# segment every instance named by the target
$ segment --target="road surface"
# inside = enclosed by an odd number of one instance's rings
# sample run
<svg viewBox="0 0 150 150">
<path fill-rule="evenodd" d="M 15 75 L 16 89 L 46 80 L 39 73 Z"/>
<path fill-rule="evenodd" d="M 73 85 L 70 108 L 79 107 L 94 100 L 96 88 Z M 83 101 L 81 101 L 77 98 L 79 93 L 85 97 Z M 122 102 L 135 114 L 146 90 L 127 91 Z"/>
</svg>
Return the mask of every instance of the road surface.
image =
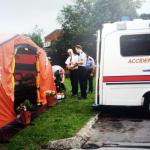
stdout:
<svg viewBox="0 0 150 150">
<path fill-rule="evenodd" d="M 82 148 L 88 149 L 90 148 L 91 149 L 105 147 L 110 148 L 108 147 L 113 147 L 117 149 L 117 147 L 127 148 L 131 147 L 135 149 L 142 148 L 150 149 L 150 119 L 144 116 L 144 115 L 141 110 L 142 109 L 128 108 L 109 108 L 104 111 L 100 114 L 98 122 L 93 126 L 92 132 L 91 136 L 87 142 Z"/>
</svg>

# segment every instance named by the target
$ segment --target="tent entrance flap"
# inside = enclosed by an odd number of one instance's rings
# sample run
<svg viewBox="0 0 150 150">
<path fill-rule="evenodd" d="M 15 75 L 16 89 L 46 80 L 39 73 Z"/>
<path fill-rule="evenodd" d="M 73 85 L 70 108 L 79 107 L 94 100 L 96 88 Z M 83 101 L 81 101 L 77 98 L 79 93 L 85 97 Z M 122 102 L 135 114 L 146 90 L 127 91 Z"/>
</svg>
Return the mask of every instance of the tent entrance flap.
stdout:
<svg viewBox="0 0 150 150">
<path fill-rule="evenodd" d="M 27 99 L 34 105 L 38 104 L 37 103 L 37 88 L 36 83 L 37 71 L 36 67 L 37 57 L 37 49 L 27 44 L 20 44 L 15 46 L 15 53 L 16 51 L 15 58 L 14 77 L 15 82 L 14 89 L 14 109 L 18 114 L 17 109 L 17 107 Z"/>
</svg>

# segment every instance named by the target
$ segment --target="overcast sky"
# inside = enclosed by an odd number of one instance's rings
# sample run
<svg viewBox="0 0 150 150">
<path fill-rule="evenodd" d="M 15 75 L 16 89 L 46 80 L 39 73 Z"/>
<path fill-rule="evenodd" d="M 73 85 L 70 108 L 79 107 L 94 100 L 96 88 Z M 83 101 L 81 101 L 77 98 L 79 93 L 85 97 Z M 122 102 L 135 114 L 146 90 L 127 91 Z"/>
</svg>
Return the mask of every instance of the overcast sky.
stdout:
<svg viewBox="0 0 150 150">
<path fill-rule="evenodd" d="M 16 33 L 27 33 L 32 32 L 34 26 L 37 25 L 41 28 L 44 29 L 44 34 L 47 34 L 57 28 L 60 28 L 60 26 L 57 21 L 56 19 L 62 8 L 68 4 L 71 4 L 72 0 L 0 0 L 0 33 L 7 33 L 11 32 Z"/>
<path fill-rule="evenodd" d="M 73 2 L 73 0 L 0 0 L 0 33 L 11 33 L 9 32 L 17 33 L 29 33 L 33 31 L 33 27 L 37 24 L 40 28 L 44 29 L 44 35 L 48 34 L 54 30 L 61 27 L 58 23 L 56 19 L 59 14 L 61 9 L 68 4 L 74 3 Z M 140 13 L 150 13 L 150 0 L 145 0 L 147 1 L 140 10 L 137 11 Z"/>
<path fill-rule="evenodd" d="M 150 0 L 145 0 L 145 1 L 140 9 L 136 11 L 140 14 L 142 13 L 146 13 L 150 14 Z"/>
</svg>

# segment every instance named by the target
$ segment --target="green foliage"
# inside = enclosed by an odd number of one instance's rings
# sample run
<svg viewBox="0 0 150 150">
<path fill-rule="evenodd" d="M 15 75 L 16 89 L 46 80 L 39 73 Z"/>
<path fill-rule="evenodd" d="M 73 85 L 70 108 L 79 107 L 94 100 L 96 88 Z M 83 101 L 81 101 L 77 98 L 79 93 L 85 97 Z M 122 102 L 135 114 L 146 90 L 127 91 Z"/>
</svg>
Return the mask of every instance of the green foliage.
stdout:
<svg viewBox="0 0 150 150">
<path fill-rule="evenodd" d="M 35 25 L 32 33 L 26 34 L 25 35 L 30 37 L 38 46 L 43 47 L 43 44 L 41 36 L 42 36 L 43 30 L 38 27 L 38 25 Z"/>
<path fill-rule="evenodd" d="M 140 1 L 127 0 L 121 1 L 123 0 L 96 0 L 95 5 L 94 3 L 93 8 L 95 11 L 93 13 L 93 17 L 91 22 L 94 22 L 92 28 L 96 30 L 104 23 L 111 22 L 119 21 L 120 20 L 122 16 L 128 16 L 132 19 L 136 17 L 137 17 L 136 8 L 139 8 L 140 4 Z"/>
<path fill-rule="evenodd" d="M 26 99 L 23 104 L 25 105 L 28 111 L 32 111 L 33 110 L 33 106 L 31 102 L 27 99 Z"/>
<path fill-rule="evenodd" d="M 140 7 L 142 1 L 138 0 L 86 0 L 76 0 L 75 4 L 64 7 L 62 11 L 61 10 L 61 14 L 58 18 L 58 20 L 62 26 L 64 34 L 56 41 L 52 44 L 55 49 L 57 49 L 57 54 L 65 54 L 67 49 L 70 48 L 75 48 L 73 47 L 77 44 L 81 44 L 82 45 L 84 50 L 90 54 L 90 55 L 95 56 L 96 52 L 96 37 L 95 35 L 97 30 L 101 27 L 103 23 L 110 22 L 118 21 L 120 20 L 122 16 L 129 16 L 131 19 L 137 17 L 136 9 Z"/>
</svg>

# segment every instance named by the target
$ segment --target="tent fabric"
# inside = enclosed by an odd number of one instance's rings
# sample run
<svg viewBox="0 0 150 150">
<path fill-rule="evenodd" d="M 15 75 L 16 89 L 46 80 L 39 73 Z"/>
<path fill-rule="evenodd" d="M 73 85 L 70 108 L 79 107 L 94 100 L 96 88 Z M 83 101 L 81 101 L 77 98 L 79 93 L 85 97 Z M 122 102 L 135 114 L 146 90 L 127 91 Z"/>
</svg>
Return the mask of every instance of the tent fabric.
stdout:
<svg viewBox="0 0 150 150">
<path fill-rule="evenodd" d="M 15 34 L 1 34 L 0 37 L 0 45 L 1 45 L 12 39 L 17 36 L 19 35 Z"/>
<path fill-rule="evenodd" d="M 54 82 L 52 68 L 48 61 L 45 51 L 36 45 L 30 38 L 18 35 L 9 35 L 11 36 L 5 35 L 0 35 L 0 128 L 1 128 L 11 122 L 15 119 L 16 119 L 16 115 L 14 109 L 14 93 L 13 74 L 14 70 L 12 69 L 14 68 L 13 63 L 15 56 L 15 46 L 21 44 L 28 44 L 37 49 L 37 55 L 39 59 L 39 100 L 40 104 L 46 104 L 46 100 L 45 93 L 48 90 L 52 90 L 56 91 L 55 83 Z"/>
</svg>

